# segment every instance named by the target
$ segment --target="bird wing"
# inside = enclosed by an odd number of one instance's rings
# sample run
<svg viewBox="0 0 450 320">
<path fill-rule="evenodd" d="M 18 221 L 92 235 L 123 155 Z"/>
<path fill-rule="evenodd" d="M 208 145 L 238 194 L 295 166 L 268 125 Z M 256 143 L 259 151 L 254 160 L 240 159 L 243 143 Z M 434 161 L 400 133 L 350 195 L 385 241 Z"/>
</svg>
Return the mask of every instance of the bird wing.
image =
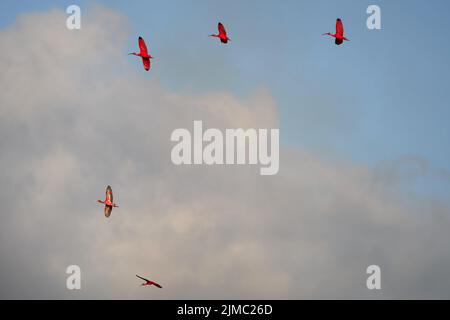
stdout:
<svg viewBox="0 0 450 320">
<path fill-rule="evenodd" d="M 144 68 L 147 72 L 150 68 L 150 59 L 148 58 L 142 58 L 143 63 L 144 67 Z"/>
<path fill-rule="evenodd" d="M 341 20 L 342 19 L 337 19 L 336 24 L 336 36 L 341 37 L 343 37 L 344 33 L 344 29 L 343 24 Z"/>
<path fill-rule="evenodd" d="M 141 37 L 139 37 L 139 41 L 137 42 L 139 42 L 140 52 L 141 54 L 147 56 L 148 54 L 148 52 L 146 44 L 143 38 Z"/>
<path fill-rule="evenodd" d="M 162 286 L 155 282 L 151 281 L 150 282 L 151 284 L 159 288 L 162 288 Z"/>
<path fill-rule="evenodd" d="M 105 205 L 104 212 L 105 217 L 107 217 L 108 218 L 111 214 L 112 210 L 112 206 Z"/>
<path fill-rule="evenodd" d="M 113 194 L 111 186 L 108 185 L 106 189 L 106 200 L 109 200 L 112 204 L 113 202 Z"/>
<path fill-rule="evenodd" d="M 227 34 L 225 28 L 222 23 L 219 22 L 218 25 L 219 34 L 227 35 L 225 34 Z"/>
<path fill-rule="evenodd" d="M 147 282 L 149 282 L 149 280 L 137 275 L 135 276 Z"/>
</svg>

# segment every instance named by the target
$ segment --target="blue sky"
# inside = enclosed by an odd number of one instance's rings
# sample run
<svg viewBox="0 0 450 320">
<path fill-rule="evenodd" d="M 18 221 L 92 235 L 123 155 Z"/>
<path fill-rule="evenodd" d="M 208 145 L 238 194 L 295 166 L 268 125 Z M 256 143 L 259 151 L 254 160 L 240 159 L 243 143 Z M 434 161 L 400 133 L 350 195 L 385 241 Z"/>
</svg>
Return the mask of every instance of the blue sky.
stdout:
<svg viewBox="0 0 450 320">
<path fill-rule="evenodd" d="M 3 0 L 0 4 L 0 28 L 11 24 L 19 14 L 38 10 L 59 9 L 64 10 L 70 4 L 80 4 L 84 15 L 92 4 L 99 3 L 118 10 L 129 18 L 131 28 L 128 48 L 124 48 L 124 53 L 136 50 L 136 37 L 140 35 L 147 39 L 151 52 L 155 57 L 153 73 L 149 74 L 173 90 L 199 93 L 214 90 L 226 90 L 240 96 L 246 96 L 262 86 L 270 91 L 280 109 L 280 123 L 282 144 L 302 147 L 334 157 L 367 164 L 372 166 L 404 156 L 414 156 L 425 158 L 433 169 L 450 171 L 450 128 L 447 124 L 450 117 L 448 102 L 450 45 L 446 38 L 446 30 L 450 30 L 450 3 L 443 1 L 360 1 L 231 1 L 126 1 L 21 1 Z M 413 184 L 416 189 L 448 196 L 448 180 L 430 176 L 418 178 Z M 343 18 L 347 37 L 352 41 L 338 47 L 334 45 L 331 38 L 321 36 L 323 32 L 333 31 L 336 17 Z M 369 4 L 379 4 L 382 14 L 382 30 L 371 31 L 366 28 L 366 9 Z M 206 36 L 216 31 L 217 21 L 223 21 L 232 39 L 231 45 L 223 46 Z"/>
</svg>

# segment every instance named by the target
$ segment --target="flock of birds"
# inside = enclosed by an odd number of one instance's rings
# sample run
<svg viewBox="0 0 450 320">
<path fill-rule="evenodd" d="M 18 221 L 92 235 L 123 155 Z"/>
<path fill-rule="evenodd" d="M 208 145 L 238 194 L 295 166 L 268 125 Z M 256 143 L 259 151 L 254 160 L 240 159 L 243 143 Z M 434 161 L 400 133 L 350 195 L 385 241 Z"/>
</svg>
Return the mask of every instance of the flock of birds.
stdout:
<svg viewBox="0 0 450 320">
<path fill-rule="evenodd" d="M 141 57 L 144 68 L 148 72 L 150 69 L 151 64 L 150 60 L 153 58 L 149 53 L 145 42 L 143 38 L 139 36 L 138 41 L 139 49 L 140 49 L 139 53 L 133 52 L 128 54 Z M 104 201 L 98 200 L 99 203 L 104 204 L 104 213 L 105 217 L 109 218 L 112 212 L 113 207 L 114 208 L 119 206 L 113 202 L 113 192 L 111 186 L 108 185 L 106 189 L 106 195 Z M 335 38 L 335 45 L 341 45 L 345 41 L 350 41 L 344 35 L 344 29 L 342 21 L 339 17 L 336 21 L 336 28 L 335 35 L 329 32 L 323 34 Z M 225 27 L 220 21 L 218 24 L 218 34 L 211 34 L 210 37 L 214 37 L 220 39 L 221 43 L 226 44 L 231 40 L 228 36 Z M 154 286 L 159 288 L 163 288 L 160 284 L 142 277 L 138 275 L 135 276 L 144 281 L 146 281 L 140 286 Z"/>
<path fill-rule="evenodd" d="M 149 72 L 151 64 L 150 59 L 154 58 L 149 54 L 145 41 L 141 36 L 138 40 L 140 51 L 139 53 L 133 52 L 128 55 L 134 55 L 142 58 L 143 65 L 145 70 Z M 341 45 L 345 41 L 350 41 L 344 35 L 344 29 L 342 21 L 339 17 L 336 21 L 336 26 L 335 35 L 329 32 L 322 35 L 327 35 L 335 38 L 335 45 Z M 228 36 L 225 27 L 220 21 L 218 24 L 218 34 L 211 34 L 210 37 L 215 37 L 219 39 L 223 44 L 227 44 L 231 40 Z"/>
<path fill-rule="evenodd" d="M 113 198 L 113 194 L 112 187 L 108 185 L 106 189 L 105 196 L 105 200 L 96 200 L 100 203 L 104 204 L 104 213 L 105 217 L 109 218 L 111 214 L 113 208 L 118 207 L 118 205 L 114 203 Z M 152 286 L 152 285 L 159 288 L 163 287 L 159 284 L 155 282 L 142 277 L 138 275 L 135 276 L 145 281 L 141 286 Z"/>
</svg>

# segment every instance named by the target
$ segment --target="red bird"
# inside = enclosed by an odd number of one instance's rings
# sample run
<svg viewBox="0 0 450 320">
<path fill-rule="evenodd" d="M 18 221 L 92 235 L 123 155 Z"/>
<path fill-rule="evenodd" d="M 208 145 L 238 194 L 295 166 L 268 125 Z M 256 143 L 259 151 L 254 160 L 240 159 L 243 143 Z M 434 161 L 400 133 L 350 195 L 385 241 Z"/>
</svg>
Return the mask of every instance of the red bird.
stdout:
<svg viewBox="0 0 450 320">
<path fill-rule="evenodd" d="M 100 203 L 105 204 L 104 213 L 107 218 L 109 217 L 112 211 L 113 207 L 119 207 L 113 201 L 113 194 L 111 186 L 108 185 L 106 189 L 106 197 L 105 201 L 100 200 L 96 200 Z"/>
<path fill-rule="evenodd" d="M 221 42 L 226 44 L 229 41 L 231 41 L 230 37 L 229 39 L 228 37 L 225 29 L 222 23 L 219 22 L 218 24 L 218 28 L 219 34 L 213 34 L 209 36 L 214 37 L 215 37 L 219 38 Z"/>
<path fill-rule="evenodd" d="M 153 285 L 159 288 L 162 288 L 162 286 L 157 283 L 144 278 L 137 275 L 135 276 L 145 281 L 146 282 L 141 285 L 142 286 L 149 286 Z"/>
<path fill-rule="evenodd" d="M 139 53 L 134 53 L 136 52 L 129 53 L 129 55 L 133 55 L 141 57 L 143 62 L 144 68 L 146 71 L 149 71 L 150 67 L 150 59 L 154 58 L 150 55 L 148 53 L 147 47 L 143 38 L 141 37 L 140 36 L 138 40 L 140 51 Z"/>
<path fill-rule="evenodd" d="M 336 33 L 334 34 L 328 33 L 330 32 L 322 34 L 324 35 L 328 35 L 335 38 L 335 44 L 338 45 L 342 44 L 344 40 L 346 41 L 350 41 L 350 40 L 344 37 L 344 29 L 342 21 L 338 18 L 336 21 Z"/>
</svg>

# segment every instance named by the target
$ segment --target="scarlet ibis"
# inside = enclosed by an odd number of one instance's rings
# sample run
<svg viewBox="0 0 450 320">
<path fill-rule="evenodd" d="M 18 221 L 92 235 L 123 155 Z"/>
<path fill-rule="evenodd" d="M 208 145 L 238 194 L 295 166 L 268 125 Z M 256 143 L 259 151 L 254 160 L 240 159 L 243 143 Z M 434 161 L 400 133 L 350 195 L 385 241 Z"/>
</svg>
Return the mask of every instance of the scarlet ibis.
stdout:
<svg viewBox="0 0 450 320">
<path fill-rule="evenodd" d="M 230 37 L 229 39 L 228 37 L 225 29 L 222 23 L 220 21 L 218 24 L 218 29 L 219 33 L 217 34 L 213 34 L 209 36 L 214 37 L 215 37 L 219 38 L 221 42 L 226 44 L 229 41 L 231 41 Z"/>
<path fill-rule="evenodd" d="M 148 53 L 147 47 L 145 42 L 143 38 L 141 37 L 139 37 L 138 42 L 140 50 L 141 51 L 138 53 L 133 52 L 128 54 L 138 56 L 142 58 L 143 65 L 145 70 L 148 71 L 149 71 L 150 67 L 150 59 L 152 59 L 154 58 L 150 55 Z"/>
<path fill-rule="evenodd" d="M 159 288 L 162 288 L 162 286 L 157 283 L 150 280 L 144 278 L 137 275 L 135 276 L 145 281 L 146 282 L 141 285 L 142 286 L 149 286 L 153 285 Z"/>
<path fill-rule="evenodd" d="M 106 196 L 105 201 L 100 200 L 96 200 L 100 203 L 105 204 L 104 211 L 105 217 L 107 217 L 108 218 L 111 214 L 113 207 L 119 207 L 113 201 L 113 194 L 111 186 L 108 185 L 106 189 Z"/>
<path fill-rule="evenodd" d="M 328 35 L 335 38 L 335 44 L 338 45 L 342 44 L 344 40 L 346 41 L 350 41 L 350 40 L 344 37 L 344 29 L 343 24 L 340 18 L 339 17 L 336 21 L 336 33 L 334 34 L 330 33 L 330 32 L 322 34 L 324 35 Z"/>
</svg>

